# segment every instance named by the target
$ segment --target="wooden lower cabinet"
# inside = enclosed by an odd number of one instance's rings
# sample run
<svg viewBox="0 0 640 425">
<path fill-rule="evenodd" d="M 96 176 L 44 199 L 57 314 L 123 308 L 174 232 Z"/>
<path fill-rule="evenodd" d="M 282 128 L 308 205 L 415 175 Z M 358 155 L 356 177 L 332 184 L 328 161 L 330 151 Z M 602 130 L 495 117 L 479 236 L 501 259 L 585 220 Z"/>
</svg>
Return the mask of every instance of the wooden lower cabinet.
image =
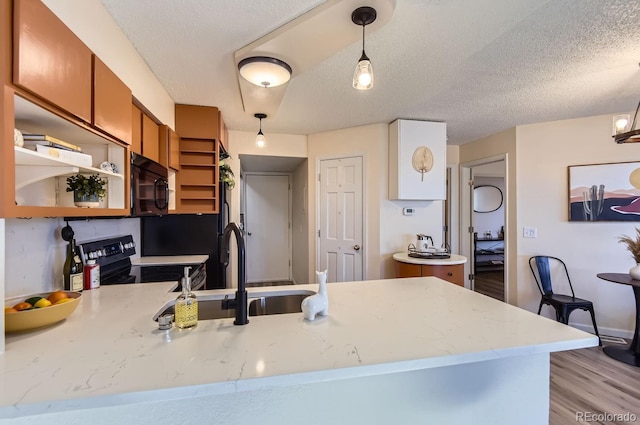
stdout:
<svg viewBox="0 0 640 425">
<path fill-rule="evenodd" d="M 422 265 L 422 276 L 435 276 L 460 286 L 464 286 L 464 268 L 463 264 L 459 264 L 455 265 Z"/>
<path fill-rule="evenodd" d="M 395 261 L 396 274 L 396 278 L 416 277 L 435 276 L 460 286 L 464 286 L 464 264 L 444 265 L 426 265 L 406 263 L 399 261 Z"/>
</svg>

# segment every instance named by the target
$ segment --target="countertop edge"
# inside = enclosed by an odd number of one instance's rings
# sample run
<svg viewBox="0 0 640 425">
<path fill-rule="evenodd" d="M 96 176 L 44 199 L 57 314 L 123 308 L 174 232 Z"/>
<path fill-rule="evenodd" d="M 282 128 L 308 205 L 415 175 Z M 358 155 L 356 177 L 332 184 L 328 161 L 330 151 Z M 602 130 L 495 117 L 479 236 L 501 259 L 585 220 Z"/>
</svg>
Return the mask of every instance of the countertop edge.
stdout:
<svg viewBox="0 0 640 425">
<path fill-rule="evenodd" d="M 411 264 L 428 265 L 454 265 L 463 264 L 467 262 L 467 258 L 461 255 L 455 254 L 451 254 L 451 257 L 447 259 L 426 259 L 419 258 L 409 257 L 407 252 L 401 252 L 393 254 L 393 260 Z"/>
<path fill-rule="evenodd" d="M 561 341 L 525 347 L 517 347 L 428 358 L 407 360 L 394 362 L 333 369 L 304 372 L 292 374 L 243 379 L 221 382 L 127 392 L 90 397 L 49 401 L 15 406 L 0 406 L 0 419 L 8 419 L 31 415 L 49 414 L 75 410 L 101 408 L 150 402 L 167 401 L 185 398 L 211 396 L 246 391 L 254 391 L 268 388 L 312 384 L 327 381 L 360 378 L 383 374 L 398 373 L 500 359 L 522 355 L 533 355 L 598 346 L 598 338 L 594 336 L 578 340 Z"/>
<path fill-rule="evenodd" d="M 7 337 L 7 350 L 0 358 L 0 375 L 9 385 L 1 391 L 0 419 L 70 410 L 131 404 L 252 390 L 276 386 L 312 384 L 318 382 L 441 367 L 459 364 L 596 346 L 598 342 L 594 336 L 453 285 L 433 276 L 327 284 L 331 307 L 329 316 L 314 323 L 305 322 L 300 314 L 255 317 L 248 327 L 232 326 L 232 318 L 203 322 L 180 338 L 180 332 L 158 332 L 152 318 L 162 305 L 175 299 L 175 294 L 168 292 L 175 283 L 135 284 L 103 287 L 84 293 L 79 308 L 60 326 L 26 335 Z M 195 347 L 200 347 L 198 361 L 221 362 L 225 368 L 204 375 L 187 362 L 181 368 L 177 362 L 171 375 L 181 379 L 172 384 L 156 374 L 157 368 L 173 362 Z M 317 283 L 282 287 L 249 288 L 250 297 L 275 292 L 317 290 Z M 356 331 L 372 327 L 387 341 L 394 340 L 397 348 L 383 355 L 378 348 L 380 337 Z M 80 349 L 90 358 L 76 367 L 59 363 L 70 351 Z M 496 319 L 509 323 L 508 329 L 499 325 L 488 333 L 496 339 L 485 340 L 478 323 L 500 323 Z M 414 335 L 395 332 L 396 327 L 419 320 L 422 331 Z M 220 298 L 234 290 L 235 289 L 197 291 L 199 299 Z M 285 355 L 297 346 L 291 343 L 291 335 L 300 341 L 300 355 L 292 359 L 303 363 L 293 366 Z M 245 368 L 246 363 L 255 366 L 263 360 L 271 363 L 266 375 L 254 368 Z M 133 374 L 118 374 L 122 367 L 111 360 L 118 355 Z M 72 393 L 52 401 L 52 392 L 74 389 Z M 396 313 L 388 319 L 375 312 L 390 310 Z M 102 339 L 95 341 L 95 331 L 103 328 Z M 307 355 L 330 351 L 324 357 L 314 358 Z M 46 374 L 53 370 L 57 373 L 55 381 Z M 90 378 L 93 388 L 81 387 Z M 473 321 L 464 320 L 464 314 L 473 315 Z M 426 305 L 431 313 L 422 313 Z M 62 338 L 69 344 L 57 344 Z M 212 355 L 211 347 L 220 349 Z M 396 310 L 400 304 L 408 308 Z M 454 331 L 453 338 L 444 337 Z"/>
<path fill-rule="evenodd" d="M 191 255 L 169 256 L 145 256 L 137 258 L 131 260 L 132 265 L 143 265 L 147 266 L 152 265 L 198 264 L 203 263 L 209 259 L 209 255 L 203 254 L 199 255 Z"/>
</svg>

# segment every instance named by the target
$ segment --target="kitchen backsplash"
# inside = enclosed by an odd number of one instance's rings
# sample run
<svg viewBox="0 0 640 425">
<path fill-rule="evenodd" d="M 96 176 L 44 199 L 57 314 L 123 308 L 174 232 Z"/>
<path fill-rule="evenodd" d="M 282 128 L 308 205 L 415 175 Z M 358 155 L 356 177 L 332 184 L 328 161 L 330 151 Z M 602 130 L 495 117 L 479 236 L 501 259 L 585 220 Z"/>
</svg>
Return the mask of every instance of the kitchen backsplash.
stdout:
<svg viewBox="0 0 640 425">
<path fill-rule="evenodd" d="M 66 254 L 67 242 L 61 238 L 60 231 L 65 225 L 65 221 L 61 218 L 35 218 L 31 219 L 6 219 L 5 225 L 5 298 L 29 294 L 62 289 L 62 269 Z M 75 238 L 78 243 L 91 240 L 127 234 L 132 234 L 135 242 L 139 247 L 140 233 L 140 220 L 135 218 L 76 221 L 69 222 L 75 233 Z M 139 256 L 139 248 L 136 248 L 137 256 Z"/>
</svg>

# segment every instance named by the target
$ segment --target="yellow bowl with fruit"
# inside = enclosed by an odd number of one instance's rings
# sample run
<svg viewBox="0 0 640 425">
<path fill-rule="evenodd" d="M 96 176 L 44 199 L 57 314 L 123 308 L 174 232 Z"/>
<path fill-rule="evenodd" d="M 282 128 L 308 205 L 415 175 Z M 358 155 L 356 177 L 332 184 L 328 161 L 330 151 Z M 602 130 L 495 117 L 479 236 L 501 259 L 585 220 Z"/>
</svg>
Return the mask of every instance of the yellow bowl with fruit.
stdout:
<svg viewBox="0 0 640 425">
<path fill-rule="evenodd" d="M 56 291 L 48 293 L 38 294 L 26 297 L 24 296 L 6 299 L 4 308 L 5 328 L 5 333 L 25 331 L 39 328 L 55 324 L 67 318 L 77 307 L 80 301 L 81 293 L 77 292 L 63 291 Z"/>
</svg>

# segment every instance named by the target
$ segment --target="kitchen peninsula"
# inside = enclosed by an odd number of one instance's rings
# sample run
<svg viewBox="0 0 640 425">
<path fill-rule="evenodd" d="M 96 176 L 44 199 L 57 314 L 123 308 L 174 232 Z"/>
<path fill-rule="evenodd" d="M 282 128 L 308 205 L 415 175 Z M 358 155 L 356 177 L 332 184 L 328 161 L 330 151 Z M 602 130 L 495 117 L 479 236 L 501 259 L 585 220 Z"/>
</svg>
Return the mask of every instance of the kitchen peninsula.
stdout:
<svg viewBox="0 0 640 425">
<path fill-rule="evenodd" d="M 597 337 L 432 277 L 327 284 L 330 316 L 309 323 L 299 313 L 252 317 L 247 326 L 234 326 L 231 319 L 200 321 L 192 331 L 160 331 L 151 317 L 176 295 L 169 292 L 176 283 L 106 286 L 83 293 L 80 306 L 66 321 L 53 327 L 29 333 L 6 335 L 6 351 L 0 358 L 0 423 L 22 424 L 37 418 L 49 424 L 89 423 L 94 424 L 220 423 L 231 424 L 333 423 L 443 423 L 454 424 L 471 423 L 482 417 L 482 422 L 496 424 L 539 424 L 548 422 L 550 352 L 597 346 Z M 318 285 L 298 285 L 294 287 L 251 288 L 250 297 L 285 290 L 316 290 Z M 196 292 L 200 295 L 232 293 L 232 289 Z"/>
</svg>

